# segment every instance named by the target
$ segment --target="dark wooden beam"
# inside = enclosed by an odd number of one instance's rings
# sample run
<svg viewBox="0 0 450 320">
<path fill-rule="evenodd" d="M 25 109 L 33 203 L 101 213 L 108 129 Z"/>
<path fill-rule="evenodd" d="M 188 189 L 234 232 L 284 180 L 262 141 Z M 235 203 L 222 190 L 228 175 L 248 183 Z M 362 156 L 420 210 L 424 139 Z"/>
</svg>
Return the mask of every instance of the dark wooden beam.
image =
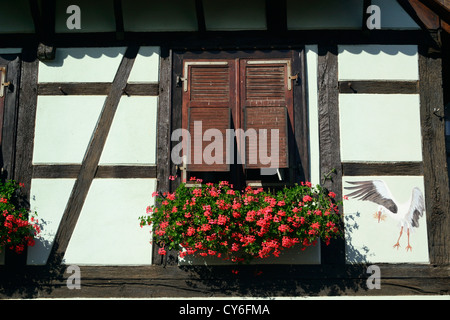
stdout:
<svg viewBox="0 0 450 320">
<path fill-rule="evenodd" d="M 367 81 L 339 81 L 339 93 L 358 94 L 419 94 L 419 81 L 381 81 L 369 80 Z"/>
<path fill-rule="evenodd" d="M 97 169 L 94 178 L 156 178 L 157 167 L 154 165 L 100 165 Z M 33 179 L 42 179 L 77 178 L 81 169 L 81 165 L 33 165 Z"/>
<path fill-rule="evenodd" d="M 11 83 L 5 90 L 4 101 L 3 119 L 1 126 L 6 129 L 0 133 L 1 146 L 0 147 L 1 151 L 0 160 L 2 169 L 0 175 L 1 178 L 6 180 L 14 178 L 15 157 L 16 147 L 17 125 L 17 119 L 20 89 L 19 91 L 21 68 L 21 63 L 19 55 L 15 54 L 16 55 L 0 55 L 0 64 L 6 67 L 6 81 Z"/>
<path fill-rule="evenodd" d="M 420 106 L 422 133 L 422 145 L 424 169 L 426 210 L 430 263 L 435 264 L 446 264 L 450 263 L 450 248 L 447 244 L 450 243 L 450 196 L 445 140 L 445 122 L 443 117 L 444 113 L 443 93 L 442 86 L 442 58 L 438 55 L 430 55 L 427 47 L 419 46 L 419 53 L 420 101 Z"/>
<path fill-rule="evenodd" d="M 80 171 L 78 175 L 65 209 L 58 229 L 54 239 L 54 243 L 49 258 L 49 263 L 60 265 L 67 247 L 88 193 L 91 184 L 96 174 L 100 158 L 121 97 L 126 86 L 128 78 L 135 60 L 139 47 L 129 47 L 126 51 L 114 79 L 109 93 L 106 99 L 96 128 L 88 146 L 86 153 L 82 162 Z"/>
<path fill-rule="evenodd" d="M 16 134 L 15 141 L 14 168 L 14 173 L 8 174 L 11 178 L 25 185 L 21 190 L 25 199 L 30 199 L 30 195 L 32 175 L 32 163 L 34 143 L 35 123 L 37 104 L 38 60 L 36 56 L 37 51 L 35 46 L 31 45 L 23 48 L 22 55 L 20 81 L 20 91 L 17 84 L 17 91 L 19 91 L 19 101 L 17 111 L 17 131 L 11 134 Z M 6 256 L 6 264 L 12 266 L 23 266 L 26 262 L 26 253 L 20 256 L 12 254 Z"/>
<path fill-rule="evenodd" d="M 137 44 L 143 46 L 164 46 L 176 49 L 202 50 L 233 49 L 239 48 L 243 50 L 266 49 L 299 48 L 306 44 L 318 44 L 323 45 L 338 44 L 393 44 L 397 45 L 410 44 L 433 44 L 434 40 L 429 33 L 422 30 L 373 30 L 368 34 L 361 30 L 288 30 L 284 32 L 254 31 L 208 31 L 204 33 L 196 32 L 125 32 L 125 40 L 117 40 L 115 32 L 87 33 L 59 33 L 54 35 L 54 47 L 87 47 L 110 46 L 125 46 Z M 38 41 L 36 34 L 2 34 L 1 47 L 22 47 Z"/>
<path fill-rule="evenodd" d="M 419 0 L 396 0 L 402 7 L 410 16 L 422 29 L 427 30 L 437 30 L 440 26 L 439 16 L 431 10 L 424 4 Z"/>
<path fill-rule="evenodd" d="M 343 176 L 375 176 L 379 175 L 394 176 L 419 176 L 423 175 L 423 162 L 380 162 L 376 163 L 370 162 L 361 162 L 359 163 L 342 163 L 342 168 Z"/>
<path fill-rule="evenodd" d="M 294 132 L 295 138 L 294 144 L 297 151 L 295 154 L 296 157 L 295 162 L 295 167 L 298 169 L 296 175 L 295 182 L 302 181 L 310 181 L 311 176 L 310 175 L 309 142 L 309 131 L 307 105 L 306 80 L 306 55 L 305 50 L 303 47 L 302 49 L 293 51 L 292 75 L 297 74 L 299 78 L 293 87 L 294 89 Z"/>
<path fill-rule="evenodd" d="M 32 171 L 33 147 L 35 128 L 35 120 L 37 104 L 38 61 L 36 55 L 36 47 L 25 47 L 22 52 L 21 74 L 19 98 L 17 128 L 14 174 L 13 178 L 17 181 L 25 184 L 24 192 L 25 197 L 29 197 L 30 188 L 32 176 Z"/>
<path fill-rule="evenodd" d="M 342 199 L 342 174 L 340 150 L 339 107 L 338 74 L 338 50 L 336 45 L 332 46 L 318 46 L 318 106 L 319 128 L 320 162 L 320 174 L 322 181 L 322 185 L 326 188 L 336 193 L 338 199 Z M 329 246 L 322 245 L 321 250 L 321 262 L 325 264 L 341 264 L 345 263 L 345 245 L 343 239 L 332 242 Z"/>
<path fill-rule="evenodd" d="M 104 82 L 94 83 L 82 83 L 64 82 L 62 83 L 40 83 L 38 86 L 38 94 L 41 95 L 107 95 L 113 84 Z M 157 96 L 159 93 L 159 87 L 158 83 L 134 83 L 132 84 L 127 84 L 123 92 L 124 95 L 132 96 L 136 95 L 143 96 Z"/>
<path fill-rule="evenodd" d="M 81 290 L 71 290 L 67 288 L 68 277 L 72 275 L 65 272 L 67 266 L 57 269 L 50 269 L 45 266 L 29 266 L 19 270 L 0 266 L 0 298 L 4 299 L 95 298 L 183 298 L 181 299 L 157 300 L 154 307 L 164 309 L 169 318 L 177 318 L 181 306 L 186 307 L 186 298 L 195 298 L 199 299 L 241 297 L 245 298 L 266 297 L 316 297 L 343 296 L 356 298 L 361 297 L 390 297 L 434 299 L 438 296 L 447 295 L 450 285 L 449 266 L 436 266 L 424 264 L 387 264 L 377 263 L 381 273 L 380 289 L 369 289 L 367 283 L 369 275 L 368 266 L 363 264 L 335 265 L 268 265 L 182 266 L 80 266 L 81 278 Z M 275 300 L 275 305 L 269 305 L 270 315 L 279 316 L 279 307 L 283 307 L 287 317 L 298 310 L 298 302 L 278 305 L 280 300 Z M 147 299 L 142 306 L 146 308 L 153 307 Z M 270 300 L 263 300 L 261 304 L 268 304 Z M 77 303 L 83 306 L 83 302 L 78 299 Z M 238 270 L 238 275 L 231 271 Z"/>
</svg>

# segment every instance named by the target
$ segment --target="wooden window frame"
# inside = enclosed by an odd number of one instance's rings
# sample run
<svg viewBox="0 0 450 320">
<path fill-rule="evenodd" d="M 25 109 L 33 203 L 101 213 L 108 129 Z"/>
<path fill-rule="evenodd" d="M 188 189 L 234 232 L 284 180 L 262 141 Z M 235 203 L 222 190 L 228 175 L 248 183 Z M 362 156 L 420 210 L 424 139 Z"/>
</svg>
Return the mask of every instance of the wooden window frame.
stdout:
<svg viewBox="0 0 450 320">
<path fill-rule="evenodd" d="M 291 73 L 289 76 L 297 73 L 300 80 L 296 82 L 292 81 L 293 101 L 293 107 L 290 116 L 290 123 L 292 135 L 288 140 L 289 145 L 289 149 L 294 151 L 289 153 L 289 176 L 292 177 L 289 181 L 282 181 L 279 185 L 283 185 L 290 184 L 294 182 L 309 180 L 309 144 L 305 89 L 306 83 L 305 79 L 304 56 L 304 46 L 297 49 L 283 50 L 274 50 L 228 51 L 224 50 L 219 52 L 215 51 L 174 51 L 172 57 L 172 68 L 171 75 L 172 81 L 171 94 L 171 125 L 172 131 L 184 127 L 182 118 L 187 116 L 183 114 L 182 103 L 182 94 L 185 89 L 185 81 L 181 82 L 179 81 L 185 73 L 183 61 L 196 59 L 204 61 L 210 60 L 214 61 L 218 60 L 239 59 L 251 59 L 256 61 L 271 60 L 277 60 L 290 61 L 289 69 Z M 172 164 L 169 172 L 180 175 L 181 173 L 176 165 Z M 174 190 L 180 181 L 173 182 L 170 190 Z M 243 111 L 239 104 L 238 110 L 243 114 L 239 116 L 244 117 Z M 243 173 L 231 173 L 234 175 Z M 237 97 L 241 101 L 241 96 Z M 244 183 L 239 186 L 245 186 Z"/>
</svg>

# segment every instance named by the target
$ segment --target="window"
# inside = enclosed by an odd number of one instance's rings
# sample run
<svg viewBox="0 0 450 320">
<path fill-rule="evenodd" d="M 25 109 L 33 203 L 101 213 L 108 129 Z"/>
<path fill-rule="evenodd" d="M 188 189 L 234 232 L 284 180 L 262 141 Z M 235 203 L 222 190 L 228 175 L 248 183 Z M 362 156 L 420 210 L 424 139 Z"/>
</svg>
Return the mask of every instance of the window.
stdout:
<svg viewBox="0 0 450 320">
<path fill-rule="evenodd" d="M 301 163 L 295 132 L 296 127 L 294 111 L 295 102 L 304 105 L 299 84 L 299 65 L 294 62 L 294 55 L 291 51 L 267 54 L 232 53 L 216 54 L 210 53 L 196 54 L 181 54 L 174 67 L 178 93 L 174 94 L 174 109 L 180 103 L 182 134 L 171 140 L 179 143 L 176 148 L 182 162 L 182 175 L 188 182 L 191 177 L 201 178 L 205 181 L 216 182 L 222 180 L 230 181 L 237 186 L 243 187 L 247 185 L 260 186 L 273 186 L 290 184 L 298 178 L 298 163 Z"/>
</svg>

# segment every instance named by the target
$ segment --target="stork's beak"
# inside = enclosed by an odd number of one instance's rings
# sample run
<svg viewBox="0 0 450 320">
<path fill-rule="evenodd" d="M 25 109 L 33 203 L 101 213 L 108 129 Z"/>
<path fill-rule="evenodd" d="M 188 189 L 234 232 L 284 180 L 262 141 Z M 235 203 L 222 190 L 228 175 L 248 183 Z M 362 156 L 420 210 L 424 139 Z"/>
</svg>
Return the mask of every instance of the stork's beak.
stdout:
<svg viewBox="0 0 450 320">
<path fill-rule="evenodd" d="M 380 223 L 381 215 L 381 210 L 377 212 L 378 216 L 378 223 Z"/>
</svg>

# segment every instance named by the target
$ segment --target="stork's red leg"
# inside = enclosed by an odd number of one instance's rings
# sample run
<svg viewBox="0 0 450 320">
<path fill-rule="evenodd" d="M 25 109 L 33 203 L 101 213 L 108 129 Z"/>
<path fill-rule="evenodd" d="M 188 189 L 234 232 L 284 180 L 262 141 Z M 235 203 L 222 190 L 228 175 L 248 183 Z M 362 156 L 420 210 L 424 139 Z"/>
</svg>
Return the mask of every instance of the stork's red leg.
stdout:
<svg viewBox="0 0 450 320">
<path fill-rule="evenodd" d="M 403 229 L 403 225 L 401 228 L 399 237 L 396 244 L 395 243 L 393 247 L 398 249 L 400 247 L 399 242 L 400 239 L 402 235 Z"/>
<path fill-rule="evenodd" d="M 409 229 L 408 227 L 407 232 L 408 244 L 406 248 L 406 251 L 410 250 L 411 251 L 412 251 L 412 247 L 410 246 L 409 239 L 410 234 Z"/>
</svg>

